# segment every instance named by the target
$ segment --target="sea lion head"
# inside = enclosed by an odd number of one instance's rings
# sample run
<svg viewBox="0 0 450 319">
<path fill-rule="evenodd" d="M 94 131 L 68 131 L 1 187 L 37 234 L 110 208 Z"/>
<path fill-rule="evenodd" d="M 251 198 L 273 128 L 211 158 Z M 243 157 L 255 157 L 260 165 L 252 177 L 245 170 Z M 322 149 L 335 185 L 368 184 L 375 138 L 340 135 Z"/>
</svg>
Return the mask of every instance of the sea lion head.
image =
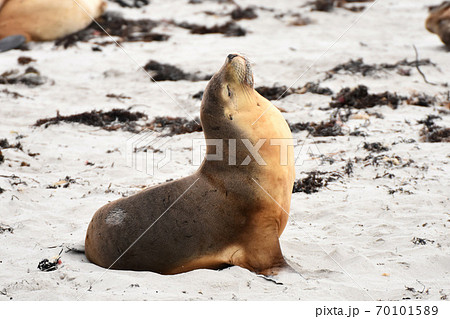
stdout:
<svg viewBox="0 0 450 319">
<path fill-rule="evenodd" d="M 211 137 L 218 135 L 223 138 L 227 137 L 227 132 L 232 132 L 235 125 L 234 121 L 239 114 L 255 111 L 252 107 L 256 106 L 256 97 L 254 93 L 254 81 L 252 69 L 249 60 L 244 56 L 237 54 L 229 54 L 226 59 L 224 64 L 220 70 L 213 76 L 207 86 L 203 96 L 200 115 L 205 134 Z"/>
</svg>

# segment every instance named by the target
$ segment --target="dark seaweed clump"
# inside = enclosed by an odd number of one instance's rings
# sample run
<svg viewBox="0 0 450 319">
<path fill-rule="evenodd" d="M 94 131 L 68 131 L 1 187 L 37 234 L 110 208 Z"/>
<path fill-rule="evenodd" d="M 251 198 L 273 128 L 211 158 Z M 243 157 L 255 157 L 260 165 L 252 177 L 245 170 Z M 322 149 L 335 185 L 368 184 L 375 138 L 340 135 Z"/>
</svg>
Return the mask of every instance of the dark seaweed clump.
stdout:
<svg viewBox="0 0 450 319">
<path fill-rule="evenodd" d="M 283 97 L 286 97 L 294 93 L 291 87 L 289 90 L 287 86 L 276 86 L 270 87 L 264 86 L 260 86 L 255 88 L 256 91 L 264 97 L 269 100 L 278 100 L 283 93 Z"/>
<path fill-rule="evenodd" d="M 426 245 L 428 243 L 434 243 L 434 240 L 431 240 L 423 238 L 417 237 L 413 237 L 413 239 L 411 240 L 413 244 L 418 245 Z"/>
<path fill-rule="evenodd" d="M 178 23 L 173 23 L 177 26 L 182 28 L 189 29 L 191 34 L 213 34 L 217 33 L 222 34 L 229 37 L 237 37 L 246 35 L 246 30 L 241 27 L 233 21 L 229 21 L 222 25 L 216 25 L 212 27 L 209 27 L 196 24 L 191 24 L 186 22 Z"/>
<path fill-rule="evenodd" d="M 187 73 L 175 66 L 169 64 L 165 64 L 152 60 L 151 60 L 143 67 L 147 71 L 152 71 L 156 73 L 152 76 L 155 81 L 176 81 L 183 80 L 196 81 L 200 81 L 209 80 L 211 77 L 211 75 L 200 76 L 196 74 L 191 73 Z"/>
<path fill-rule="evenodd" d="M 398 96 L 394 93 L 386 92 L 378 94 L 369 94 L 367 87 L 363 85 L 359 85 L 358 87 L 351 89 L 347 87 L 341 90 L 329 105 L 333 108 L 353 108 L 358 109 L 369 108 L 373 107 L 377 105 L 388 105 L 393 108 L 397 108 L 399 103 L 403 98 Z"/>
<path fill-rule="evenodd" d="M 419 66 L 432 65 L 436 65 L 428 59 L 423 59 L 416 61 L 409 61 L 406 59 L 401 60 L 393 64 L 386 63 L 376 64 L 365 64 L 362 58 L 359 58 L 355 60 L 351 59 L 345 63 L 339 64 L 332 69 L 327 72 L 327 79 L 332 78 L 334 74 L 342 73 L 347 74 L 360 74 L 365 77 L 365 76 L 372 75 L 378 71 L 387 70 L 393 70 L 397 69 L 400 75 L 409 76 L 411 71 L 410 69 L 408 70 L 403 69 L 400 67 L 409 67 L 411 68 Z"/>
<path fill-rule="evenodd" d="M 171 136 L 179 134 L 183 134 L 195 132 L 202 132 L 202 127 L 199 118 L 195 118 L 195 120 L 189 120 L 185 118 L 177 117 L 156 117 L 147 127 L 156 131 L 160 131 L 169 130 L 164 136 Z"/>
<path fill-rule="evenodd" d="M 192 94 L 192 98 L 202 100 L 204 92 L 203 90 L 202 90 L 198 92 L 193 95 Z"/>
<path fill-rule="evenodd" d="M 351 11 L 356 12 L 360 12 L 364 10 L 366 6 L 346 6 L 347 2 L 348 3 L 372 2 L 374 0 L 315 0 L 309 3 L 313 6 L 313 10 L 329 12 L 333 10 L 334 7 L 342 8 Z"/>
<path fill-rule="evenodd" d="M 6 71 L 0 75 L 0 84 L 23 84 L 29 87 L 34 87 L 42 85 L 46 82 L 46 78 L 42 76 L 36 68 L 32 67 L 28 67 L 22 74 L 17 70 Z"/>
<path fill-rule="evenodd" d="M 320 84 L 321 83 L 307 82 L 303 87 L 297 90 L 299 94 L 307 93 L 311 93 L 315 94 L 326 95 L 330 96 L 333 95 L 333 91 L 327 87 L 321 87 Z"/>
<path fill-rule="evenodd" d="M 441 116 L 432 115 L 428 115 L 426 119 L 417 122 L 424 125 L 420 132 L 421 137 L 423 142 L 437 143 L 442 142 L 450 142 L 450 128 L 442 127 L 435 124 L 435 119 L 441 119 Z"/>
<path fill-rule="evenodd" d="M 303 94 L 308 92 L 311 93 L 325 95 L 332 95 L 333 91 L 326 87 L 321 87 L 320 83 L 308 82 L 303 87 L 297 88 L 289 88 L 286 86 L 275 86 L 271 87 L 265 86 L 260 86 L 254 89 L 268 100 L 277 100 L 288 96 L 292 94 Z"/>
<path fill-rule="evenodd" d="M 385 146 L 379 142 L 370 143 L 364 142 L 363 148 L 368 151 L 371 152 L 377 152 L 377 153 L 385 151 L 389 151 L 389 147 Z"/>
<path fill-rule="evenodd" d="M 338 124 L 336 120 L 329 120 L 331 121 L 317 123 L 313 122 L 297 123 L 293 124 L 289 124 L 292 133 L 296 133 L 300 131 L 308 131 L 312 136 L 317 137 L 336 136 L 340 136 L 344 135 L 341 125 Z"/>
<path fill-rule="evenodd" d="M 146 36 L 151 35 L 151 31 L 157 26 L 158 26 L 159 22 L 149 19 L 130 20 L 123 17 L 120 14 L 107 12 L 98 19 L 98 21 L 102 28 L 95 23 L 91 24 L 90 28 L 100 32 L 105 36 L 103 29 L 109 34 L 113 36 L 118 36 L 127 41 L 146 41 Z M 150 41 L 154 41 L 153 39 Z"/>
<path fill-rule="evenodd" d="M 329 183 L 337 180 L 343 177 L 339 173 L 333 172 L 330 173 L 328 172 L 312 171 L 307 174 L 307 177 L 297 180 L 294 184 L 293 189 L 293 193 L 299 192 L 303 192 L 307 194 L 317 193 L 322 187 L 326 187 Z"/>
<path fill-rule="evenodd" d="M 37 60 L 33 60 L 35 59 L 28 57 L 22 56 L 18 58 L 18 64 L 20 65 L 24 65 L 28 64 L 32 62 L 34 62 Z"/>
<path fill-rule="evenodd" d="M 183 134 L 202 131 L 202 127 L 199 118 L 191 120 L 179 117 L 155 117 L 153 120 L 138 124 L 137 121 L 147 119 L 146 114 L 139 112 L 131 112 L 127 110 L 119 109 L 115 109 L 107 112 L 101 111 L 95 111 L 81 113 L 68 116 L 62 116 L 57 113 L 57 117 L 41 119 L 36 122 L 33 126 L 44 126 L 45 129 L 50 125 L 58 124 L 62 122 L 73 123 L 78 123 L 101 128 L 110 131 L 115 131 L 120 129 L 134 133 L 138 133 L 148 129 L 165 133 L 164 136 L 170 136 L 178 134 Z M 4 143 L 2 139 L 0 143 Z"/>
<path fill-rule="evenodd" d="M 7 89 L 2 89 L 4 90 L 0 91 L 1 92 L 7 95 L 12 96 L 12 98 L 16 99 L 19 98 L 23 98 L 24 96 L 16 92 L 10 91 Z"/>
<path fill-rule="evenodd" d="M 313 8 L 318 11 L 321 11 L 328 12 L 334 9 L 334 0 L 316 0 L 312 2 L 312 3 L 314 7 Z"/>
<path fill-rule="evenodd" d="M 11 227 L 7 225 L 1 224 L 0 225 L 0 234 L 2 234 L 6 232 L 13 233 L 14 229 Z"/>
<path fill-rule="evenodd" d="M 158 41 L 165 41 L 169 39 L 169 35 L 151 32 L 154 27 L 158 26 L 159 22 L 149 19 L 129 20 L 116 13 L 110 12 L 106 12 L 97 20 L 98 24 L 93 22 L 85 29 L 60 39 L 55 42 L 55 46 L 62 46 L 65 48 L 72 46 L 78 42 L 81 41 L 85 42 L 96 37 L 102 37 L 110 35 L 119 37 L 118 42 L 132 42 L 141 41 L 145 42 Z M 102 45 L 115 43 L 111 40 L 110 42 L 104 43 Z"/>
<path fill-rule="evenodd" d="M 150 1 L 148 0 L 109 0 L 118 4 L 122 7 L 133 8 L 140 8 L 149 4 L 150 4 Z"/>
<path fill-rule="evenodd" d="M 103 129 L 111 131 L 121 129 L 133 132 L 137 132 L 137 126 L 136 121 L 147 118 L 146 114 L 139 112 L 131 112 L 127 110 L 119 109 L 115 109 L 106 112 L 104 111 L 98 111 L 94 110 L 90 112 L 86 112 L 67 116 L 61 116 L 58 112 L 56 117 L 51 118 L 39 119 L 33 126 L 43 126 L 46 128 L 50 125 L 58 124 L 62 122 L 71 123 L 78 123 L 102 128 Z"/>
<path fill-rule="evenodd" d="M 427 95 L 428 94 L 423 93 L 421 94 L 414 94 L 405 101 L 410 105 L 415 105 L 425 107 L 429 107 L 435 104 L 436 104 L 437 100 L 436 97 Z"/>
<path fill-rule="evenodd" d="M 238 7 L 231 12 L 231 17 L 233 20 L 237 20 L 248 19 L 248 20 L 257 18 L 258 16 L 255 11 L 255 8 L 253 7 L 248 7 L 244 9 L 240 8 L 242 7 Z"/>
<path fill-rule="evenodd" d="M 17 149 L 21 151 L 23 151 L 23 148 L 20 142 L 19 142 L 15 144 L 10 144 L 7 139 L 0 139 L 0 164 L 4 162 L 5 158 L 2 152 L 2 149 L 7 149 L 12 148 Z"/>
<path fill-rule="evenodd" d="M 15 144 L 10 144 L 7 139 L 0 139 L 0 149 L 4 149 L 13 148 L 24 151 L 23 150 L 23 148 L 20 142 L 19 142 Z"/>
</svg>

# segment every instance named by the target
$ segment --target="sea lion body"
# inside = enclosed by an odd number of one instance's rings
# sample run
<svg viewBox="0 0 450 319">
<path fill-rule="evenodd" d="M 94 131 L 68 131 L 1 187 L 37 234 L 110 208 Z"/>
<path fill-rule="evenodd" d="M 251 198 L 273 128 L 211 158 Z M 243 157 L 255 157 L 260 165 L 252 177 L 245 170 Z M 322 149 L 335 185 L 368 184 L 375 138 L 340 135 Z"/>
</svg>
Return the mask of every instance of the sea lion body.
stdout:
<svg viewBox="0 0 450 319">
<path fill-rule="evenodd" d="M 426 26 L 427 30 L 438 35 L 444 44 L 450 49 L 450 1 L 445 1 L 440 5 L 432 9 L 426 21 Z"/>
<path fill-rule="evenodd" d="M 245 58 L 237 55 L 229 55 L 222 69 L 213 76 L 204 93 L 201 111 L 201 120 L 206 139 L 220 139 L 223 143 L 223 158 L 219 159 L 206 158 L 197 172 L 185 178 L 149 188 L 135 195 L 109 203 L 96 212 L 88 228 L 85 245 L 86 254 L 89 260 L 103 267 L 116 269 L 147 270 L 165 274 L 174 274 L 200 268 L 216 269 L 229 265 L 237 265 L 265 275 L 275 274 L 282 267 L 286 266 L 279 244 L 279 238 L 287 223 L 294 177 L 294 160 L 292 143 L 287 146 L 284 156 L 279 141 L 292 141 L 292 134 L 282 115 L 272 104 L 253 89 L 253 78 L 250 67 Z M 255 146 L 260 140 L 264 141 L 258 152 L 266 165 L 254 160 L 247 160 L 251 157 L 245 142 Z M 207 145 L 207 155 L 216 154 L 216 146 Z"/>
<path fill-rule="evenodd" d="M 77 0 L 78 4 L 72 0 L 6 0 L 0 10 L 0 39 L 10 36 L 17 35 L 23 35 L 27 41 L 51 41 L 81 30 L 88 26 L 92 21 L 89 15 L 96 19 L 105 11 L 106 3 L 102 0 Z M 85 12 L 80 6 L 87 10 Z"/>
</svg>

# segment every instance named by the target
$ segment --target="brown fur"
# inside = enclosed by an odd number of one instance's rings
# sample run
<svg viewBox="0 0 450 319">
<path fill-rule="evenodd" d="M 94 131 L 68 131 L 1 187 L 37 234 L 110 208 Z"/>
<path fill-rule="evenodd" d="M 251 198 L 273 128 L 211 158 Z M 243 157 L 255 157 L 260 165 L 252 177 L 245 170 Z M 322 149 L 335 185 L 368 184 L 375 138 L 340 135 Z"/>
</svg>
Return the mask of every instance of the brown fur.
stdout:
<svg viewBox="0 0 450 319">
<path fill-rule="evenodd" d="M 0 8 L 0 39 L 13 35 L 22 35 L 26 37 L 27 41 L 52 41 L 83 29 L 89 25 L 92 21 L 90 17 L 72 0 L 7 0 Z M 98 18 L 104 11 L 106 4 L 103 0 L 76 0 L 93 18 Z"/>
<path fill-rule="evenodd" d="M 201 268 L 217 269 L 229 265 L 237 265 L 265 275 L 275 274 L 282 267 L 286 266 L 279 244 L 279 238 L 287 222 L 294 177 L 294 164 L 293 147 L 289 146 L 288 165 L 280 165 L 280 146 L 270 144 L 268 139 L 259 151 L 267 166 L 260 166 L 254 159 L 247 166 L 228 164 L 228 146 L 230 139 L 237 139 L 237 164 L 241 163 L 250 154 L 239 139 L 248 138 L 254 146 L 260 138 L 277 138 L 292 139 L 291 131 L 281 114 L 272 104 L 253 89 L 251 70 L 243 57 L 237 56 L 233 60 L 228 59 L 220 71 L 213 76 L 205 91 L 201 109 L 201 119 L 206 139 L 222 139 L 224 143 L 224 161 L 205 160 L 197 172 L 185 178 L 149 188 L 135 195 L 109 203 L 96 212 L 88 228 L 86 238 L 86 254 L 89 260 L 103 267 L 118 269 L 145 270 L 166 274 L 174 274 Z M 127 251 L 128 247 L 151 226 L 149 230 Z M 207 147 L 207 154 L 215 154 L 215 147 Z M 266 110 L 265 114 L 253 126 L 252 123 Z M 181 196 L 193 184 L 191 189 Z M 262 188 L 270 194 L 271 199 Z"/>
<path fill-rule="evenodd" d="M 450 48 L 450 1 L 446 1 L 439 6 L 431 10 L 429 15 L 426 21 L 426 26 L 427 30 L 438 35 L 446 46 Z"/>
</svg>

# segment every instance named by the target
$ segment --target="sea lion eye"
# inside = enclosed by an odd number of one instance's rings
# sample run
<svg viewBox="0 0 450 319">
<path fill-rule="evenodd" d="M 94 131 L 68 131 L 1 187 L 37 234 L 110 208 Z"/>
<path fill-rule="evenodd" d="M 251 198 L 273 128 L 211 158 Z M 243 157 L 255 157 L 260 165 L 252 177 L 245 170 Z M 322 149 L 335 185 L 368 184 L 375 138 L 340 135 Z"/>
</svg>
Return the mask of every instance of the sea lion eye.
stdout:
<svg viewBox="0 0 450 319">
<path fill-rule="evenodd" d="M 231 97 L 231 91 L 228 85 L 227 86 L 228 97 Z"/>
</svg>

